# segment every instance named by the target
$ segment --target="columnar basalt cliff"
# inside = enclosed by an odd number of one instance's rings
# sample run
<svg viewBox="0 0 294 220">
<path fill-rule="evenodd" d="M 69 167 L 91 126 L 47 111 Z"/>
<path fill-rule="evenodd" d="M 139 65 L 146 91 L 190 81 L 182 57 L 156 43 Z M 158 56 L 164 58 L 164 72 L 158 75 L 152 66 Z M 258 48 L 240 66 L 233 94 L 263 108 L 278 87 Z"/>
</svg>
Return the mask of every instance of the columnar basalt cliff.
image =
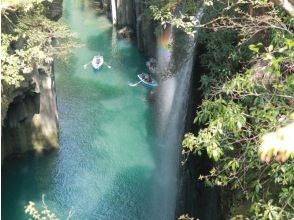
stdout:
<svg viewBox="0 0 294 220">
<path fill-rule="evenodd" d="M 24 75 L 25 79 L 21 82 L 19 87 L 15 88 L 15 87 L 2 88 L 2 93 L 5 93 L 6 99 L 5 97 L 6 103 L 1 103 L 2 110 L 1 113 L 2 128 L 1 141 L 2 146 L 1 151 L 1 162 L 6 157 L 12 154 L 22 153 L 31 150 L 41 151 L 45 149 L 58 148 L 58 118 L 54 74 L 54 63 L 51 64 L 47 64 L 41 67 L 35 67 L 31 73 Z M 55 0 L 50 4 L 46 2 L 45 9 L 45 15 L 50 19 L 56 20 L 60 18 L 62 14 L 62 0 Z M 1 25 L 2 33 L 11 34 L 14 32 L 10 21 L 17 22 L 17 11 L 8 14 L 2 21 Z M 18 48 L 22 48 L 22 42 L 18 42 L 14 47 Z M 11 19 L 8 21 L 7 16 Z"/>
<path fill-rule="evenodd" d="M 54 73 L 53 64 L 44 69 L 34 69 L 32 73 L 22 82 L 20 87 L 9 92 L 9 105 L 6 112 L 2 111 L 3 122 L 2 127 L 2 147 L 1 151 L 2 155 L 2 160 L 8 155 L 16 153 L 22 153 L 29 150 L 33 150 L 42 151 L 43 149 L 56 148 L 58 147 L 58 117 L 56 101 L 56 96 L 54 80 Z"/>
<path fill-rule="evenodd" d="M 226 219 L 221 215 L 223 214 L 219 207 L 219 194 L 218 189 L 211 187 L 207 187 L 204 182 L 198 179 L 200 175 L 208 175 L 212 167 L 212 163 L 206 155 L 199 156 L 192 154 L 188 155 L 182 155 L 181 160 L 183 164 L 180 169 L 177 208 L 176 212 L 178 216 L 184 213 L 187 213 L 193 217 L 205 220 L 209 220 Z M 193 123 L 195 116 L 195 111 L 201 102 L 202 98 L 199 91 L 201 74 L 206 71 L 201 65 L 200 61 L 200 57 L 204 50 L 204 45 L 198 44 L 197 47 L 197 52 L 194 58 L 193 71 L 191 79 L 191 93 L 188 101 L 187 118 L 185 126 L 185 132 L 193 132 L 197 133 L 200 127 Z"/>
<path fill-rule="evenodd" d="M 168 142 L 168 146 L 164 153 L 164 161 L 165 165 L 158 164 L 158 169 L 162 169 L 162 166 L 168 165 L 170 167 L 163 169 L 166 176 L 169 169 L 173 170 L 174 177 L 167 181 L 174 181 L 177 188 L 168 189 L 164 186 L 163 194 L 157 195 L 156 199 L 161 209 L 157 211 L 162 213 L 162 218 L 166 218 L 166 212 L 169 212 L 169 218 L 176 218 L 183 214 L 185 214 L 202 219 L 221 219 L 218 206 L 218 193 L 216 189 L 206 187 L 203 182 L 197 180 L 199 175 L 208 172 L 211 162 L 205 157 L 196 157 L 190 154 L 189 158 L 184 158 L 180 153 L 181 141 L 183 137 L 184 126 L 186 131 L 193 129 L 191 123 L 195 115 L 195 111 L 202 98 L 198 89 L 200 79 L 199 70 L 200 66 L 198 62 L 202 52 L 195 46 L 196 42 L 189 42 L 188 37 L 182 32 L 170 31 L 170 36 L 173 40 L 174 44 L 170 48 L 172 52 L 170 57 L 166 58 L 156 43 L 167 37 L 161 34 L 155 35 L 157 25 L 152 19 L 143 1 L 137 0 L 100 0 L 102 6 L 104 10 L 112 20 L 114 25 L 120 29 L 127 27 L 134 32 L 138 47 L 147 57 L 155 57 L 158 61 L 159 72 L 174 66 L 169 77 L 161 82 L 159 87 L 156 91 L 157 106 L 156 107 L 158 111 L 163 112 L 164 115 L 157 118 L 157 123 L 162 123 L 161 120 L 171 124 L 165 130 L 174 136 L 166 136 L 162 137 Z M 173 106 L 171 115 L 168 119 L 165 109 L 169 106 Z M 184 166 L 180 165 L 180 161 L 187 160 Z M 172 60 L 169 62 L 165 63 L 165 59 Z M 163 32 L 169 32 L 167 27 Z M 173 128 L 173 132 L 169 131 Z M 166 200 L 161 198 L 169 198 Z"/>
<path fill-rule="evenodd" d="M 118 29 L 122 29 L 123 27 L 127 27 L 129 32 L 135 34 L 135 36 L 139 50 L 145 53 L 149 57 L 154 57 L 156 53 L 156 38 L 155 31 L 156 25 L 154 21 L 152 20 L 151 16 L 148 12 L 145 4 L 144 6 L 144 1 L 138 0 L 100 0 L 101 7 L 105 12 L 111 19 Z"/>
</svg>

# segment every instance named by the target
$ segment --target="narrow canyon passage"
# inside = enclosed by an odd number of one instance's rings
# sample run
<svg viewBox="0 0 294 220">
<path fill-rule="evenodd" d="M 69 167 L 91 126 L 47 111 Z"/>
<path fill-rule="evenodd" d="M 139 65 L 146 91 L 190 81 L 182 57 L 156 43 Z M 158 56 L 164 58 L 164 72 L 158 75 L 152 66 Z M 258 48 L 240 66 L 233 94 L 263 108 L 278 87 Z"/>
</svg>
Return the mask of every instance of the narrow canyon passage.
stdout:
<svg viewBox="0 0 294 220">
<path fill-rule="evenodd" d="M 144 59 L 133 43 L 122 39 L 118 39 L 110 21 L 103 15 L 98 13 L 91 1 L 83 0 L 65 0 L 63 18 L 73 31 L 77 32 L 83 46 L 76 49 L 68 64 L 55 63 L 55 72 L 60 129 L 60 151 L 41 154 L 29 153 L 23 156 L 6 160 L 2 170 L 2 213 L 3 219 L 27 219 L 23 207 L 29 201 L 33 201 L 40 207 L 42 195 L 45 194 L 46 203 L 60 218 L 65 219 L 71 207 L 75 212 L 72 219 L 124 219 L 128 220 L 147 219 L 171 219 L 174 213 L 170 213 L 170 208 L 165 209 L 167 213 L 159 213 L 160 207 L 153 208 L 161 203 L 158 195 L 162 196 L 161 189 L 167 185 L 169 177 L 164 175 L 175 175 L 171 173 L 162 175 L 157 167 L 162 153 L 155 137 L 156 124 L 152 112 L 152 105 L 147 98 L 151 90 L 141 85 L 134 87 L 129 87 L 128 82 L 138 82 L 137 74 L 146 70 Z M 99 52 L 103 55 L 106 63 L 113 68 L 104 67 L 96 73 L 89 64 L 86 69 L 82 68 Z M 167 202 L 163 206 L 170 206 Z M 175 201 L 170 201 L 173 206 Z"/>
</svg>

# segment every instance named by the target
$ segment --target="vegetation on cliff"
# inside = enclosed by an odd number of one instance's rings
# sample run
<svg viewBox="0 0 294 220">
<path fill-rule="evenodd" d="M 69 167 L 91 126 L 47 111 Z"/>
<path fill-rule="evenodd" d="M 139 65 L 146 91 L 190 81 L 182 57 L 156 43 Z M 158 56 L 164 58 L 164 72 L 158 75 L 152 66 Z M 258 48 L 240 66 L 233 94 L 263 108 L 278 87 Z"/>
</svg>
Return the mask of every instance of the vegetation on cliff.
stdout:
<svg viewBox="0 0 294 220">
<path fill-rule="evenodd" d="M 65 59 L 67 55 L 76 44 L 74 40 L 74 34 L 68 29 L 66 25 L 59 21 L 57 22 L 49 20 L 48 18 L 44 16 L 44 7 L 41 0 L 32 0 L 28 1 L 5 1 L 1 7 L 2 26 L 1 43 L 1 70 L 2 100 L 1 104 L 3 109 L 7 109 L 9 102 L 9 91 L 18 88 L 23 80 L 32 73 L 34 68 L 42 68 L 42 66 L 48 66 L 53 62 L 53 58 L 61 59 Z"/>
<path fill-rule="evenodd" d="M 282 1 L 253 1 L 249 0 L 221 1 L 204 1 L 204 18 L 200 21 L 191 12 L 194 6 L 192 1 L 166 1 L 159 7 L 156 3 L 151 8 L 155 18 L 163 24 L 170 23 L 192 35 L 198 31 L 198 43 L 204 46 L 205 51 L 201 56 L 201 63 L 206 70 L 201 79 L 201 89 L 203 93 L 203 101 L 199 107 L 195 121 L 202 128 L 195 134 L 186 134 L 183 144 L 183 154 L 195 153 L 200 155 L 206 153 L 214 162 L 214 166 L 208 175 L 202 175 L 198 177 L 209 185 L 221 187 L 224 199 L 222 203 L 227 207 L 229 217 L 233 219 L 290 219 L 294 217 L 294 168 L 293 157 L 293 129 L 293 118 L 289 117 L 294 110 L 294 69 L 293 12 L 291 8 L 281 5 Z M 175 16 L 173 12 L 178 4 L 185 4 L 187 11 Z"/>
</svg>

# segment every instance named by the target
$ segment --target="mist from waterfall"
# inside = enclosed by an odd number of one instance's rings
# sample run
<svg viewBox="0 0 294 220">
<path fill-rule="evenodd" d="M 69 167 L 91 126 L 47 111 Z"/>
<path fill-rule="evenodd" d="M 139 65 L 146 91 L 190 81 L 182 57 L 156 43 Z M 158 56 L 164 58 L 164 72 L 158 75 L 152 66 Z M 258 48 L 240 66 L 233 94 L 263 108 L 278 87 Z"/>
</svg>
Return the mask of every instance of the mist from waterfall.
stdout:
<svg viewBox="0 0 294 220">
<path fill-rule="evenodd" d="M 187 109 L 190 92 L 190 81 L 192 73 L 194 54 L 196 42 L 196 38 L 168 26 L 164 31 L 163 29 L 159 41 L 159 48 L 157 52 L 158 70 L 163 76 L 157 91 L 156 107 L 157 133 L 160 145 L 160 153 L 158 166 L 160 178 L 155 178 L 159 180 L 158 185 L 161 189 L 154 191 L 158 193 L 154 197 L 154 208 L 153 212 L 156 219 L 168 220 L 178 218 L 175 214 L 177 200 L 178 178 L 179 173 L 181 144 L 183 137 L 186 120 Z M 202 15 L 202 10 L 198 10 L 197 17 L 200 19 Z M 164 49 L 166 45 L 162 44 L 168 44 L 169 48 Z"/>
</svg>

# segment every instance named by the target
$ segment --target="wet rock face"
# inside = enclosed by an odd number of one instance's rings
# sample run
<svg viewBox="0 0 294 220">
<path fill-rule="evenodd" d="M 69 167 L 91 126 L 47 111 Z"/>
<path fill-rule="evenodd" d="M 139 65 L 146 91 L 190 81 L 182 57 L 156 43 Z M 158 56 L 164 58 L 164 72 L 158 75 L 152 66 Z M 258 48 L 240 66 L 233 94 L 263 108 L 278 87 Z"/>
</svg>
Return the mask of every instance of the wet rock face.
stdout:
<svg viewBox="0 0 294 220">
<path fill-rule="evenodd" d="M 136 15 L 134 12 L 136 2 L 132 0 L 116 0 L 116 4 L 117 20 L 117 25 L 120 27 L 124 26 L 128 26 L 132 28 L 134 28 L 136 23 Z"/>
<path fill-rule="evenodd" d="M 148 57 L 154 57 L 156 56 L 157 38 L 155 34 L 155 30 L 156 26 L 153 21 L 141 12 L 143 14 L 138 14 L 138 16 L 136 22 L 136 35 L 137 43 L 139 50 L 144 52 Z"/>
</svg>

